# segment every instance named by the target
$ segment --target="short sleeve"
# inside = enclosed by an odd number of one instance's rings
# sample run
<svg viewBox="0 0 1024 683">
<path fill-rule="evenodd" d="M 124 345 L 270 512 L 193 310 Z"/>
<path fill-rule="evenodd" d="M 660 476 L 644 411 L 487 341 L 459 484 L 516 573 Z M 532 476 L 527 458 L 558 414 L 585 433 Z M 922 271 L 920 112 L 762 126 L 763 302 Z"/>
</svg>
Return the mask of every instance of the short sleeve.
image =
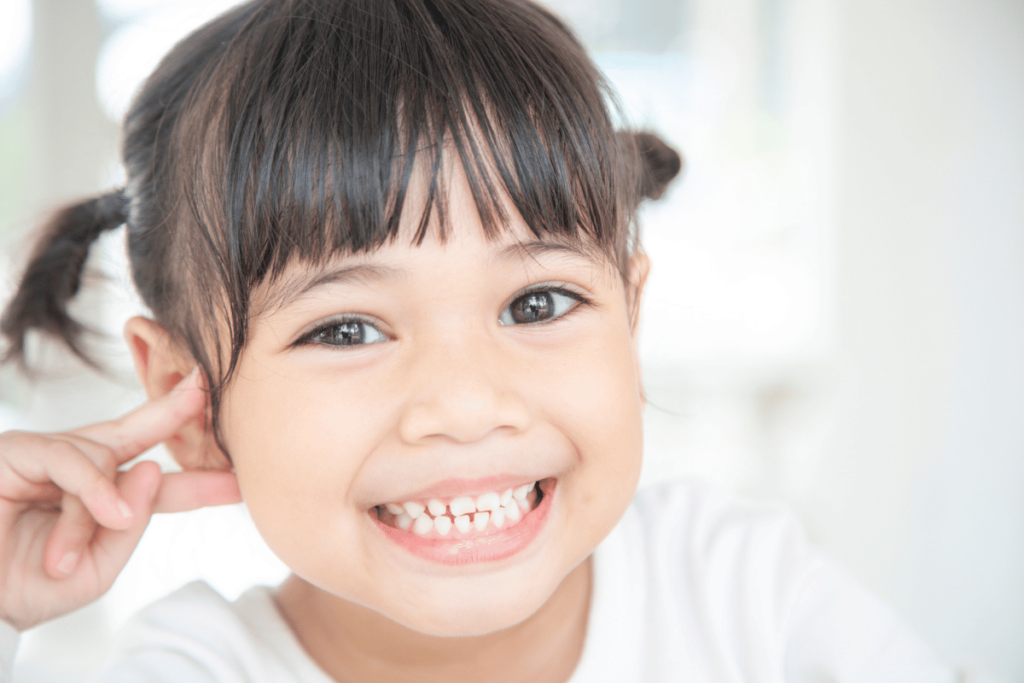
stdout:
<svg viewBox="0 0 1024 683">
<path fill-rule="evenodd" d="M 146 608 L 127 623 L 118 634 L 113 664 L 100 675 L 98 683 L 171 683 L 185 681 L 192 683 L 251 683 L 243 657 L 252 649 L 243 626 L 234 616 L 228 603 L 205 584 L 196 583 L 185 587 Z"/>
<path fill-rule="evenodd" d="M 270 591 L 264 587 L 251 588 L 234 602 L 229 602 L 204 582 L 193 582 L 149 606 L 128 622 L 122 630 L 115 653 L 115 663 L 100 676 L 100 683 L 331 683 L 330 678 L 309 658 L 274 606 Z"/>
</svg>

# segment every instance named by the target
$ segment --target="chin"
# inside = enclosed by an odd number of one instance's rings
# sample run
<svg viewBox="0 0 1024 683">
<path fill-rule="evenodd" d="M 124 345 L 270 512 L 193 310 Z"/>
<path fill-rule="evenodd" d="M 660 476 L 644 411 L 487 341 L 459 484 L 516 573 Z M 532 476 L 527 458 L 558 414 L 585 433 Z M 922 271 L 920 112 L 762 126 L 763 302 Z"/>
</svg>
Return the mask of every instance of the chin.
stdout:
<svg viewBox="0 0 1024 683">
<path fill-rule="evenodd" d="M 425 602 L 407 603 L 393 614 L 383 613 L 388 617 L 406 627 L 428 635 L 442 637 L 468 637 L 481 636 L 507 629 L 528 619 L 539 611 L 564 578 L 564 575 L 550 586 L 539 587 L 536 580 L 525 582 L 533 584 L 517 588 L 507 585 L 462 592 L 454 595 L 438 593 Z"/>
</svg>

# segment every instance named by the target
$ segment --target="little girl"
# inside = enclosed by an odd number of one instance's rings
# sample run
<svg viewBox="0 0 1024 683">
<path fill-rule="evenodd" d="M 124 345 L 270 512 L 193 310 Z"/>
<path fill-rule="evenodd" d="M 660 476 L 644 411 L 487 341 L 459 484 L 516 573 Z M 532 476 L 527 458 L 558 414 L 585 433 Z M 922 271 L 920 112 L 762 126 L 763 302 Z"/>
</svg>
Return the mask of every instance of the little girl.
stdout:
<svg viewBox="0 0 1024 683">
<path fill-rule="evenodd" d="M 124 333 L 151 402 L 119 420 L 60 434 L 8 433 L 0 436 L 0 658 L 8 676 L 19 631 L 79 608 L 104 594 L 125 564 L 152 514 L 244 501 L 266 543 L 295 573 L 278 588 L 254 588 L 230 603 L 204 584 L 191 584 L 144 610 L 126 630 L 117 660 L 103 682 L 609 681 L 952 681 L 956 678 L 886 609 L 810 547 L 787 516 L 733 501 L 692 483 L 667 485 L 635 495 L 641 460 L 643 392 L 637 362 L 637 320 L 649 260 L 638 247 L 634 212 L 643 197 L 658 197 L 680 168 L 680 158 L 655 136 L 614 130 L 603 80 L 565 25 L 529 0 L 252 0 L 198 30 L 169 53 L 139 93 L 124 124 L 125 188 L 64 209 L 46 231 L 1 322 L 10 359 L 24 362 L 26 333 L 35 329 L 54 335 L 83 358 L 79 326 L 66 312 L 91 242 L 104 231 L 125 225 L 134 281 L 153 318 L 130 319 Z M 161 441 L 185 470 L 164 476 L 152 461 L 119 467 Z"/>
</svg>

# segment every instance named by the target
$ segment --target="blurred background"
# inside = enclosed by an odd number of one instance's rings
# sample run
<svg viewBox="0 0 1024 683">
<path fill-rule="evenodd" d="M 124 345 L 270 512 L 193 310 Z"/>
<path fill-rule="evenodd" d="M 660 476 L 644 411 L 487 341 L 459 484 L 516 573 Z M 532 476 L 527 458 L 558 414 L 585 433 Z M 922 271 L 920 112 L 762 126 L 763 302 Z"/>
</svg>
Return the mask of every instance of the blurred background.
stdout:
<svg viewBox="0 0 1024 683">
<path fill-rule="evenodd" d="M 696 475 L 742 495 L 785 500 L 802 517 L 812 538 L 897 609 L 948 661 L 1024 681 L 1024 4 L 1019 0 L 549 0 L 578 31 L 618 91 L 629 123 L 656 130 L 686 155 L 685 178 L 644 214 L 643 240 L 654 266 L 644 311 L 642 349 L 648 398 L 645 482 Z M 118 124 L 136 87 L 164 52 L 184 34 L 234 3 L 220 0 L 0 0 L 0 302 L 11 292 L 31 231 L 55 204 L 122 183 L 117 154 Z M 86 681 L 102 663 L 111 632 L 139 607 L 190 580 L 202 577 L 230 598 L 254 582 L 277 583 L 286 571 L 263 545 L 241 506 L 157 518 L 114 589 L 101 602 L 26 634 L 19 656 L 15 683 Z M 90 373 L 44 343 L 34 349 L 48 376 L 34 385 L 0 368 L 0 428 L 63 429 L 121 414 L 143 400 L 118 336 L 125 318 L 142 310 L 130 290 L 120 233 L 112 233 L 94 246 L 87 285 L 76 303 L 77 314 L 111 336 L 96 345 L 113 376 Z"/>
</svg>

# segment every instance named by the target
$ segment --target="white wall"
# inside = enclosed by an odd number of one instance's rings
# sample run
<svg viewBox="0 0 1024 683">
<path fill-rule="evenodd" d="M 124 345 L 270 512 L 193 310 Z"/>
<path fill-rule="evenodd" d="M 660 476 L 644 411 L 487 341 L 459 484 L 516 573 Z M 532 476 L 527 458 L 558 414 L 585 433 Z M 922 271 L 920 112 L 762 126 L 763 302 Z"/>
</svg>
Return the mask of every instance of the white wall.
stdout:
<svg viewBox="0 0 1024 683">
<path fill-rule="evenodd" d="M 822 463 L 816 524 L 832 547 L 871 584 L 898 605 L 943 652 L 959 659 L 979 659 L 1024 679 L 1024 4 L 1010 0 L 849 0 L 841 3 L 840 38 L 839 292 L 837 427 Z"/>
</svg>

